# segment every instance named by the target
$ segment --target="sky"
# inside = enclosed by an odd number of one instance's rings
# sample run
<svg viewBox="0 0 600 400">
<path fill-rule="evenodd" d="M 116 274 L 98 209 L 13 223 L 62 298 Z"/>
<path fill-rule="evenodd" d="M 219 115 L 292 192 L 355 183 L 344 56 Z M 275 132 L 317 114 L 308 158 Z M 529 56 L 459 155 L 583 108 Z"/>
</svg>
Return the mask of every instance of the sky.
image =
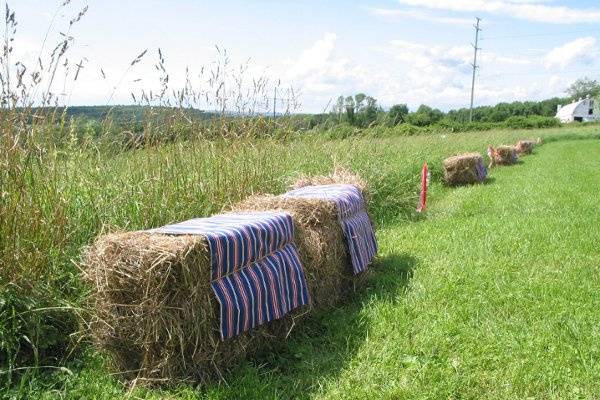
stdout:
<svg viewBox="0 0 600 400">
<path fill-rule="evenodd" d="M 209 70 L 213 70 L 226 49 L 231 69 L 244 64 L 246 79 L 265 77 L 271 83 L 294 88 L 300 104 L 296 112 L 321 112 L 329 109 L 338 96 L 362 92 L 375 97 L 384 108 L 404 102 L 413 110 L 423 103 L 444 110 L 468 106 L 471 82 L 475 17 L 481 17 L 480 47 L 475 92 L 475 105 L 489 105 L 504 101 L 537 100 L 561 95 L 575 79 L 585 76 L 596 78 L 600 75 L 600 5 L 597 0 L 408 0 L 319 1 L 231 0 L 210 1 L 188 0 L 73 0 L 61 7 L 62 0 L 12 0 L 7 3 L 19 22 L 11 62 L 22 61 L 32 72 L 40 55 L 46 65 L 53 47 L 66 35 L 73 37 L 66 55 L 67 66 L 61 66 L 52 88 L 69 105 L 127 104 L 133 102 L 131 94 L 152 89 L 159 90 L 158 72 L 155 67 L 161 49 L 169 75 L 169 86 L 176 89 L 184 84 L 187 70 L 193 85 L 202 85 Z M 69 22 L 86 6 L 90 7 L 81 20 L 69 28 Z M 135 56 L 148 49 L 139 63 L 130 66 Z M 82 63 L 78 74 L 75 64 Z"/>
</svg>

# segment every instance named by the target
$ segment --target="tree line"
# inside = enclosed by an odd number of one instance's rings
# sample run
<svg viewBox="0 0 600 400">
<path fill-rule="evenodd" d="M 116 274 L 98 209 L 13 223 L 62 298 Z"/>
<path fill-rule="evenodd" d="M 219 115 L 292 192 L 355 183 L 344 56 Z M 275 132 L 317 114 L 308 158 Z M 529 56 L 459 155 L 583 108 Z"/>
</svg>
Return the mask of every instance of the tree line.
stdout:
<svg viewBox="0 0 600 400">
<path fill-rule="evenodd" d="M 375 98 L 361 92 L 352 96 L 340 95 L 329 113 L 310 115 L 306 115 L 311 129 L 319 125 L 345 124 L 359 128 L 366 128 L 376 126 L 386 126 L 391 127 L 403 124 L 407 124 L 417 127 L 427 127 L 435 125 L 456 125 L 468 123 L 470 110 L 466 108 L 462 108 L 445 112 L 424 104 L 420 105 L 416 110 L 411 111 L 407 104 L 394 104 L 387 110 L 380 106 Z M 514 123 L 531 117 L 554 118 L 558 105 L 565 105 L 588 95 L 595 97 L 600 97 L 600 82 L 586 77 L 576 80 L 566 91 L 566 96 L 537 101 L 526 101 L 504 102 L 491 106 L 478 106 L 473 109 L 473 123 Z"/>
</svg>

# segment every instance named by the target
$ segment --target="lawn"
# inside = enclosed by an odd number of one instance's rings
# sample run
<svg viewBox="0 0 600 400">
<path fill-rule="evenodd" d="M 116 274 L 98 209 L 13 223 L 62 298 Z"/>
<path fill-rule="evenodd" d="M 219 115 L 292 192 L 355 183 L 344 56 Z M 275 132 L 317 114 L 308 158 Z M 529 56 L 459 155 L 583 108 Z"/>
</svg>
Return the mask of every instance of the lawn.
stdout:
<svg viewBox="0 0 600 400">
<path fill-rule="evenodd" d="M 131 395 L 143 398 L 314 398 L 318 399 L 485 398 L 597 398 L 600 394 L 600 261 L 598 200 L 600 196 L 600 140 L 571 140 L 557 132 L 555 141 L 550 141 L 516 166 L 493 169 L 488 184 L 454 189 L 444 188 L 436 178 L 426 218 L 395 218 L 383 210 L 393 188 L 380 185 L 378 209 L 380 255 L 366 283 L 359 288 L 350 302 L 329 313 L 322 313 L 296 329 L 289 341 L 270 351 L 263 352 L 224 376 L 226 381 L 207 387 L 184 386 L 167 391 L 136 389 Z M 22 379 L 23 386 L 13 392 L 44 398 L 117 398 L 126 393 L 97 356 L 89 354 L 48 378 Z M 387 146 L 392 140 L 370 143 L 356 163 L 375 178 L 383 159 L 395 163 L 384 170 L 389 176 L 403 160 L 393 151 L 407 146 Z M 451 152 L 469 142 L 466 134 L 445 147 L 443 152 Z M 411 139 L 412 159 L 418 159 L 419 138 Z M 428 138 L 429 148 L 448 139 Z M 418 171 L 413 160 L 411 170 L 402 172 L 407 178 Z M 482 146 L 486 138 L 480 138 L 471 147 Z M 340 155 L 346 144 L 335 145 Z"/>
</svg>

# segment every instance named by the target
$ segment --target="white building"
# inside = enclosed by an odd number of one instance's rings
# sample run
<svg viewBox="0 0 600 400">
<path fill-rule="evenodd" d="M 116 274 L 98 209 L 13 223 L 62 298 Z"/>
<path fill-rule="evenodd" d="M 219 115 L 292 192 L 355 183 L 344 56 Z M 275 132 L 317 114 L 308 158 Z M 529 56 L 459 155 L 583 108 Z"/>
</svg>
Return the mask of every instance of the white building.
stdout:
<svg viewBox="0 0 600 400">
<path fill-rule="evenodd" d="M 580 99 L 577 101 L 564 106 L 558 105 L 556 117 L 563 123 L 576 122 L 585 122 L 594 121 L 600 119 L 600 115 L 595 107 L 594 100 L 589 95 L 584 99 Z"/>
</svg>

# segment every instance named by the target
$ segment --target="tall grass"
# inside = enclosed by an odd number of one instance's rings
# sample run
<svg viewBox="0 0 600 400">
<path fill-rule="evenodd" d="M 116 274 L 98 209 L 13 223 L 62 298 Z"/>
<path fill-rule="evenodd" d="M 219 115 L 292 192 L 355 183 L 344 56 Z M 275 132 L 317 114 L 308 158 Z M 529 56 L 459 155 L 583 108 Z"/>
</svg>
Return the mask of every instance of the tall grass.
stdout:
<svg viewBox="0 0 600 400">
<path fill-rule="evenodd" d="M 277 171 L 267 167 L 271 162 L 267 147 L 257 146 L 250 138 L 286 137 L 289 133 L 287 116 L 298 105 L 294 91 L 262 77 L 247 78 L 247 66 L 233 67 L 226 52 L 219 49 L 219 59 L 193 78 L 188 69 L 183 87 L 172 87 L 163 51 L 156 49 L 157 83 L 138 93 L 131 93 L 133 100 L 144 107 L 143 121 L 116 120 L 110 111 L 97 128 L 91 130 L 76 119 L 68 117 L 65 103 L 71 93 L 61 93 L 61 88 L 72 87 L 79 77 L 84 60 L 74 63 L 67 58 L 73 42 L 72 28 L 82 21 L 88 9 L 72 10 L 69 0 L 60 3 L 44 40 L 36 64 L 28 66 L 14 58 L 14 44 L 17 31 L 16 13 L 6 5 L 0 62 L 0 377 L 10 383 L 14 371 L 57 365 L 77 348 L 86 319 L 85 290 L 77 279 L 80 250 L 102 230 L 112 226 L 122 229 L 138 229 L 180 219 L 184 215 L 209 215 L 232 199 L 259 187 L 269 187 Z M 114 89 L 107 97 L 110 104 L 120 84 L 135 71 L 136 66 L 150 58 L 149 50 L 143 50 L 126 66 Z M 73 14 L 55 46 L 46 43 L 58 14 Z M 273 107 L 269 94 L 278 89 L 277 119 L 263 116 Z M 209 119 L 196 117 L 193 111 L 199 108 L 211 111 Z M 99 72 L 105 80 L 107 76 L 101 68 Z"/>
</svg>

